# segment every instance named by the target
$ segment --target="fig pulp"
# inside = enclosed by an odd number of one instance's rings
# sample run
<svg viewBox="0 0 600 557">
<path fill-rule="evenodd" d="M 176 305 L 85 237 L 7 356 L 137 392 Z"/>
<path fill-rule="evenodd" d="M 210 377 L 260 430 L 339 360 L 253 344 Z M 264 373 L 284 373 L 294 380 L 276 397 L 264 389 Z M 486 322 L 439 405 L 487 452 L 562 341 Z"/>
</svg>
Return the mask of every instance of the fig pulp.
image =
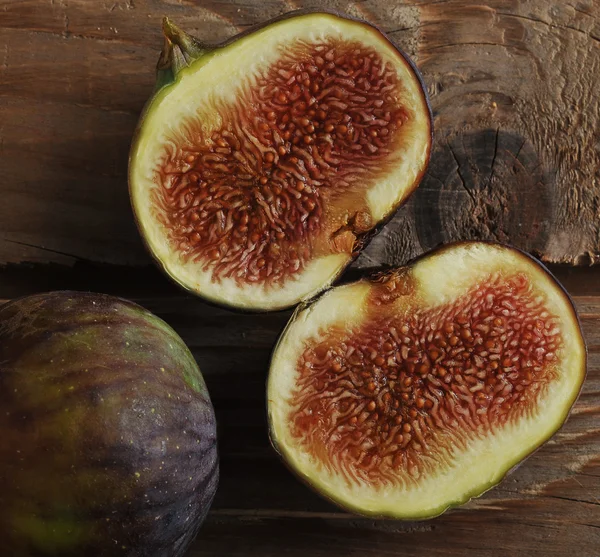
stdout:
<svg viewBox="0 0 600 557">
<path fill-rule="evenodd" d="M 0 307 L 0 509 L 0 554 L 12 557 L 140 557 L 182 557 L 210 507 L 218 482 L 215 415 L 199 368 L 182 340 L 168 325 L 138 305 L 109 296 L 71 292 L 58 292 L 18 299 Z"/>
<path fill-rule="evenodd" d="M 330 290 L 311 305 L 299 307 L 279 341 L 272 360 L 268 383 L 268 412 L 272 442 L 289 466 L 320 493 L 358 514 L 399 518 L 429 518 L 479 495 L 500 481 L 511 468 L 547 440 L 563 423 L 582 386 L 586 365 L 586 351 L 576 313 L 565 291 L 541 265 L 527 255 L 502 245 L 473 242 L 451 245 L 431 253 L 408 266 Z"/>
<path fill-rule="evenodd" d="M 165 20 L 166 44 L 159 63 L 158 89 L 143 113 L 131 151 L 129 180 L 132 203 L 140 231 L 151 253 L 169 275 L 187 289 L 210 300 L 235 307 L 267 311 L 290 306 L 326 288 L 355 257 L 379 225 L 384 222 L 417 186 L 429 160 L 432 131 L 430 110 L 419 74 L 408 58 L 379 31 L 368 24 L 325 13 L 301 13 L 277 19 L 217 47 L 207 47 Z"/>
</svg>

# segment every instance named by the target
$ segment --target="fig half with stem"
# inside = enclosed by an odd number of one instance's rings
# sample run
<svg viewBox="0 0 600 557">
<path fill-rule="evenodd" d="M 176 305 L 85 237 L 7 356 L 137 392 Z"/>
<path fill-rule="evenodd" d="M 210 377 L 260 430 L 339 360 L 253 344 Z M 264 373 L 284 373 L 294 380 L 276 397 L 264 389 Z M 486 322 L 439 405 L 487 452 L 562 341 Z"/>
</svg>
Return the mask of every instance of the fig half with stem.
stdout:
<svg viewBox="0 0 600 557">
<path fill-rule="evenodd" d="M 268 382 L 268 413 L 272 442 L 289 466 L 313 488 L 340 505 L 363 515 L 411 519 L 432 517 L 487 491 L 560 428 L 580 391 L 586 371 L 586 350 L 577 316 L 568 295 L 543 266 L 520 251 L 496 244 L 472 242 L 450 245 L 426 255 L 407 266 L 330 290 L 312 304 L 298 307 L 274 351 Z"/>
<path fill-rule="evenodd" d="M 431 113 L 421 78 L 413 63 L 376 28 L 367 23 L 328 13 L 300 12 L 278 18 L 215 47 L 206 46 L 165 19 L 165 46 L 159 62 L 157 89 L 143 113 L 130 153 L 130 195 L 138 226 L 149 250 L 167 274 L 188 290 L 217 303 L 253 310 L 275 310 L 306 300 L 329 286 L 419 183 L 429 159 L 432 136 Z"/>
</svg>

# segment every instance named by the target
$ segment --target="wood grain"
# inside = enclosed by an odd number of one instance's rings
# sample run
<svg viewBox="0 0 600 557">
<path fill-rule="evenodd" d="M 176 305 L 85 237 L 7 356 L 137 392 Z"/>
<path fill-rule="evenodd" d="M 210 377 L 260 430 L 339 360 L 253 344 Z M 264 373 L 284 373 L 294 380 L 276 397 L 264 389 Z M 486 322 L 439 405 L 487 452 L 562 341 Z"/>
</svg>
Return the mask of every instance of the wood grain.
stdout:
<svg viewBox="0 0 600 557">
<path fill-rule="evenodd" d="M 433 520 L 415 523 L 363 519 L 341 512 L 296 480 L 271 449 L 266 430 L 265 383 L 271 351 L 291 312 L 254 315 L 239 314 L 209 305 L 197 299 L 177 292 L 158 272 L 88 267 L 81 263 L 78 274 L 66 267 L 40 272 L 40 267 L 11 269 L 0 273 L 0 303 L 10 297 L 56 287 L 83 289 L 104 285 L 103 291 L 131 298 L 169 322 L 189 345 L 205 376 L 218 417 L 221 466 L 221 482 L 211 514 L 192 550 L 190 556 L 293 556 L 423 555 L 491 557 L 507 556 L 566 556 L 575 550 L 580 557 L 598 557 L 600 534 L 600 268 L 583 269 L 575 279 L 567 273 L 564 282 L 585 292 L 584 281 L 590 294 L 574 296 L 589 350 L 588 375 L 581 395 L 565 427 L 497 487 L 463 507 Z"/>
<path fill-rule="evenodd" d="M 600 325 L 600 296 L 577 296 L 575 300 L 582 322 L 589 351 L 588 376 L 582 393 L 567 423 L 551 441 L 527 460 L 499 486 L 466 506 L 433 520 L 419 523 L 376 522 L 342 513 L 298 482 L 275 456 L 269 444 L 266 432 L 264 393 L 270 350 L 289 316 L 287 312 L 257 316 L 232 314 L 226 310 L 212 308 L 188 297 L 144 298 L 139 302 L 169 321 L 190 345 L 206 376 L 214 401 L 219 423 L 222 480 L 212 513 L 190 555 L 280 555 L 285 551 L 290 555 L 474 555 L 479 556 L 516 555 L 567 555 L 569 546 L 580 555 L 597 556 L 600 545 Z"/>
<path fill-rule="evenodd" d="M 0 190 L 4 201 L 0 206 L 0 262 L 71 262 L 81 259 L 118 264 L 143 264 L 149 261 L 132 222 L 126 186 L 127 152 L 139 112 L 152 90 L 154 66 L 161 46 L 160 19 L 165 14 L 206 41 L 220 41 L 249 26 L 298 7 L 332 8 L 376 23 L 418 61 L 428 87 L 435 116 L 436 136 L 431 167 L 420 188 L 357 262 L 358 267 L 401 263 L 447 240 L 475 238 L 495 239 L 513 244 L 555 262 L 586 263 L 600 259 L 600 111 L 595 87 L 600 70 L 600 4 L 595 0 L 549 3 L 545 0 L 472 2 L 462 0 L 391 2 L 382 0 L 350 1 L 252 0 L 245 2 L 150 0 L 115 0 L 96 2 L 81 0 L 0 0 Z"/>
<path fill-rule="evenodd" d="M 127 151 L 139 113 L 152 88 L 154 65 L 161 45 L 160 19 L 165 14 L 206 41 L 220 41 L 253 24 L 298 7 L 331 7 L 376 23 L 418 60 L 431 96 L 437 130 L 431 168 L 419 189 L 345 276 L 349 280 L 366 267 L 401 263 L 449 239 L 486 238 L 509 242 L 557 263 L 600 262 L 600 118 L 596 83 L 600 74 L 600 2 L 591 0 L 549 3 L 545 0 L 472 2 L 467 0 L 351 1 L 252 0 L 223 2 L 216 0 L 0 0 L 0 300 L 46 290 L 66 288 L 101 291 L 134 299 L 170 322 L 191 347 L 206 377 L 218 416 L 221 459 L 221 484 L 214 506 L 190 556 L 462 556 L 485 557 L 558 556 L 599 557 L 600 549 L 600 267 L 551 267 L 576 299 L 589 349 L 589 372 L 582 394 L 565 427 L 499 486 L 481 498 L 433 520 L 419 523 L 376 522 L 342 513 L 298 482 L 276 457 L 267 440 L 264 392 L 270 351 L 290 312 L 261 315 L 238 315 L 181 294 L 152 266 L 133 225 L 126 185 Z"/>
</svg>

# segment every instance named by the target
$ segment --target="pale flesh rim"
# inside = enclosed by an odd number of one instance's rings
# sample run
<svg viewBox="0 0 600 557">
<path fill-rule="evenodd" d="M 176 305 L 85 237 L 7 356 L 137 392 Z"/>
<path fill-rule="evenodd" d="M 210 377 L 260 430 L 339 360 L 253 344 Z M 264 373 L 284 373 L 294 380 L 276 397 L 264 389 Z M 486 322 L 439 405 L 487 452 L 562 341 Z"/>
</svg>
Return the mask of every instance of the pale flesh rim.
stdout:
<svg viewBox="0 0 600 557">
<path fill-rule="evenodd" d="M 150 252 L 169 276 L 185 288 L 214 302 L 249 310 L 280 309 L 308 299 L 329 286 L 352 260 L 355 254 L 346 253 L 326 255 L 308 262 L 304 271 L 278 288 L 251 284 L 239 286 L 232 278 L 213 283 L 211 272 L 204 272 L 200 263 L 182 263 L 169 247 L 164 233 L 152 213 L 149 191 L 156 186 L 153 171 L 169 136 L 177 132 L 181 121 L 215 97 L 235 102 L 235 95 L 242 80 L 255 76 L 278 58 L 277 46 L 292 37 L 313 40 L 326 37 L 359 41 L 367 46 L 374 46 L 385 60 L 391 61 L 405 90 L 405 96 L 415 115 L 403 128 L 406 145 L 399 164 L 386 175 L 378 179 L 366 195 L 373 222 L 377 225 L 386 220 L 415 188 L 423 174 L 429 158 L 431 143 L 431 121 L 426 96 L 416 71 L 400 52 L 375 28 L 368 24 L 325 13 L 309 13 L 272 23 L 221 48 L 210 51 L 178 74 L 175 82 L 159 90 L 144 111 L 130 154 L 129 181 L 132 204 L 138 226 Z M 203 113 L 203 123 L 208 131 L 220 125 L 220 116 L 213 112 L 212 119 Z"/>
<path fill-rule="evenodd" d="M 538 413 L 503 428 L 495 436 L 471 442 L 467 450 L 457 455 L 452 467 L 437 475 L 420 482 L 418 488 L 374 490 L 365 485 L 349 487 L 342 478 L 318 468 L 310 455 L 298 448 L 289 433 L 287 400 L 295 384 L 296 363 L 306 346 L 304 342 L 335 324 L 359 324 L 364 315 L 364 302 L 372 285 L 367 279 L 332 289 L 308 307 L 300 307 L 289 322 L 274 351 L 267 384 L 267 396 L 269 429 L 272 443 L 288 465 L 302 479 L 317 491 L 341 506 L 362 515 L 403 519 L 430 518 L 480 495 L 500 482 L 508 472 L 550 438 L 563 424 L 580 391 L 586 373 L 586 349 L 577 316 L 568 295 L 544 267 L 522 252 L 501 245 L 479 242 L 470 242 L 448 246 L 419 259 L 409 269 L 417 283 L 419 305 L 425 308 L 447 303 L 497 270 L 524 271 L 535 287 L 547 297 L 547 308 L 559 318 L 565 348 L 558 364 L 559 376 L 551 385 L 537 407 Z"/>
</svg>

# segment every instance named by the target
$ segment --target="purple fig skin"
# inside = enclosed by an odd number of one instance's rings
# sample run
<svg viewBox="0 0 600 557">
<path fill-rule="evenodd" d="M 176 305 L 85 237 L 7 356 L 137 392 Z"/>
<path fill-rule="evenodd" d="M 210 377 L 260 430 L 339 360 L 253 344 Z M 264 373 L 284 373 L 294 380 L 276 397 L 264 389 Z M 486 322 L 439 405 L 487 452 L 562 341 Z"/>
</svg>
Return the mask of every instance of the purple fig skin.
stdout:
<svg viewBox="0 0 600 557">
<path fill-rule="evenodd" d="M 192 541 L 209 508 L 219 481 L 215 415 L 200 370 L 181 338 L 160 319 L 136 304 L 110 296 L 77 292 L 54 292 L 17 299 L 0 307 L 0 525 L 0 537 L 5 554 L 14 557 L 78 556 L 99 557 L 151 555 L 161 557 L 181 557 Z"/>
</svg>

